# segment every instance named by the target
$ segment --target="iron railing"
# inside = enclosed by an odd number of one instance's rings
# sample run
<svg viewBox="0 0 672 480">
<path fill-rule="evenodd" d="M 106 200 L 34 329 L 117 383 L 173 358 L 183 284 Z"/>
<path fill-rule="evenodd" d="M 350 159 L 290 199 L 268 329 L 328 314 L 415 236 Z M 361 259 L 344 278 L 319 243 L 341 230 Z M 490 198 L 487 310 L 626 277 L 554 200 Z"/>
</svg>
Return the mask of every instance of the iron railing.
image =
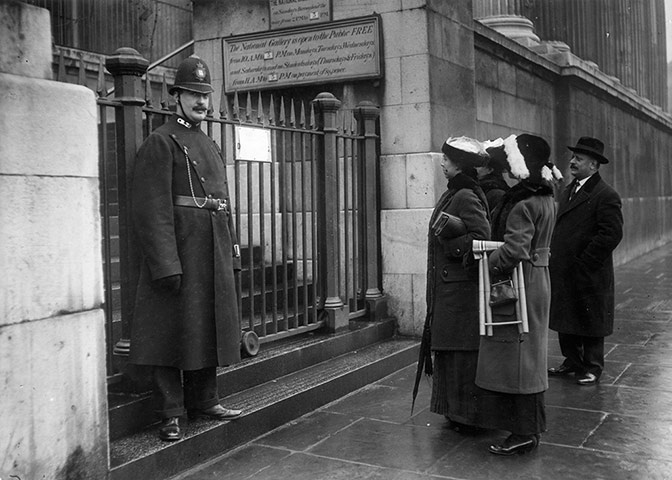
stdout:
<svg viewBox="0 0 672 480">
<path fill-rule="evenodd" d="M 242 249 L 243 269 L 239 278 L 239 304 L 241 330 L 255 332 L 262 343 L 324 327 L 334 331 L 347 325 L 349 319 L 367 316 L 371 321 L 381 316 L 384 299 L 381 290 L 378 222 L 377 133 L 378 107 L 365 102 L 350 110 L 340 110 L 340 102 L 330 94 L 321 94 L 311 101 L 286 99 L 266 93 L 235 95 L 222 95 L 218 110 L 211 112 L 203 125 L 204 131 L 220 145 L 229 176 L 236 226 Z M 99 76 L 98 96 L 100 147 L 100 175 L 108 351 L 108 370 L 112 376 L 120 372 L 120 359 L 128 353 L 139 258 L 130 222 L 130 193 L 127 188 L 132 176 L 135 153 L 144 139 L 173 113 L 165 82 L 158 103 L 149 82 L 140 80 L 149 63 L 131 49 L 120 49 L 107 59 L 106 66 L 114 78 L 115 97 L 108 97 L 102 70 Z M 270 159 L 240 159 L 235 146 L 239 140 L 239 129 L 246 127 L 267 132 L 270 139 Z"/>
</svg>

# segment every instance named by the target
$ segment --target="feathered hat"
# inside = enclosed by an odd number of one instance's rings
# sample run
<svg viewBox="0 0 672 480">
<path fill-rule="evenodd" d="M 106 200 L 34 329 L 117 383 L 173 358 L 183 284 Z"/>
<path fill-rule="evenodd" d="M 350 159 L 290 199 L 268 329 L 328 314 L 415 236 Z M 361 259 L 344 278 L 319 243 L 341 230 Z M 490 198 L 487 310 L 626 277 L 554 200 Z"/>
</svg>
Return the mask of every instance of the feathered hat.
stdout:
<svg viewBox="0 0 672 480">
<path fill-rule="evenodd" d="M 503 149 L 508 165 L 507 171 L 515 178 L 537 184 L 554 182 L 563 179 L 562 175 L 558 168 L 549 160 L 550 154 L 550 148 L 547 142 L 541 137 L 529 134 L 522 134 L 518 135 L 511 135 L 504 139 L 500 139 L 490 142 L 486 142 L 486 145 L 493 145 L 489 148 Z"/>
<path fill-rule="evenodd" d="M 452 161 L 464 168 L 484 166 L 488 160 L 488 155 L 484 148 L 482 143 L 475 139 L 464 136 L 458 137 L 449 137 L 442 147 L 442 152 Z"/>
</svg>

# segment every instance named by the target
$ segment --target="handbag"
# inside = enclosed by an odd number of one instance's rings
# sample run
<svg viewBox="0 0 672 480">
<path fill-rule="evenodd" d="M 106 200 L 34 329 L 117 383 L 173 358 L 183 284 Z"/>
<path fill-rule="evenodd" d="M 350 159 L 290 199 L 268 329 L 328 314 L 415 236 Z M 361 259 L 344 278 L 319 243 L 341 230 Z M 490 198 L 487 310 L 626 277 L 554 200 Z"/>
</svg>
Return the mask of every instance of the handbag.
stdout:
<svg viewBox="0 0 672 480">
<path fill-rule="evenodd" d="M 519 299 L 513 285 L 512 279 L 508 278 L 492 284 L 490 292 L 489 305 L 492 307 L 497 307 L 515 303 Z"/>
</svg>

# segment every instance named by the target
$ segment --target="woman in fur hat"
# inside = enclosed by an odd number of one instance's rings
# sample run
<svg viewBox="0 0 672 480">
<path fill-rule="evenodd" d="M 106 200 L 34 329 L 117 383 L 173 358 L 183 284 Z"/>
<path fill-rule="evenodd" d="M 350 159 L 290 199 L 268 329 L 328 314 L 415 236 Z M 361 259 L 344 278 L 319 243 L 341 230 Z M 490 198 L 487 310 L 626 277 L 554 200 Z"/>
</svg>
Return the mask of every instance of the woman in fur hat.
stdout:
<svg viewBox="0 0 672 480">
<path fill-rule="evenodd" d="M 529 333 L 520 334 L 517 325 L 495 326 L 493 336 L 481 336 L 476 384 L 484 390 L 481 398 L 483 424 L 490 428 L 512 432 L 501 444 L 490 445 L 489 451 L 494 454 L 509 455 L 531 451 L 538 446 L 540 434 L 546 430 L 544 392 L 548 387 L 546 370 L 547 358 L 547 341 L 550 305 L 550 280 L 548 268 L 549 248 L 555 217 L 555 205 L 553 197 L 553 182 L 562 178 L 557 168 L 549 161 L 550 147 L 541 137 L 524 134 L 504 139 L 503 146 L 511 175 L 520 181 L 503 196 L 492 217 L 492 239 L 505 243 L 489 255 L 489 266 L 492 283 L 511 274 L 518 263 L 522 262 L 529 327 Z M 515 315 L 515 304 L 502 307 L 493 307 L 493 321 L 511 321 Z"/>
<path fill-rule="evenodd" d="M 479 141 L 466 137 L 450 138 L 443 144 L 442 170 L 448 182 L 448 189 L 439 200 L 431 216 L 428 237 L 427 300 L 427 313 L 414 394 L 414 399 L 423 367 L 426 373 L 434 376 L 430 411 L 446 416 L 456 430 L 464 432 L 479 426 L 478 413 L 477 388 L 474 383 L 479 342 L 478 319 L 478 270 L 471 254 L 472 239 L 489 239 L 490 231 L 489 218 L 485 196 L 477 182 L 475 168 L 484 164 L 488 156 Z M 434 367 L 432 371 L 431 352 L 434 352 Z"/>
<path fill-rule="evenodd" d="M 504 195 L 510 188 L 503 175 L 507 169 L 508 165 L 503 147 L 503 139 L 500 138 L 494 141 L 484 141 L 483 145 L 489 157 L 486 165 L 477 168 L 478 178 L 478 182 L 486 196 L 488 203 L 489 211 L 492 213 L 499 203 Z"/>
</svg>

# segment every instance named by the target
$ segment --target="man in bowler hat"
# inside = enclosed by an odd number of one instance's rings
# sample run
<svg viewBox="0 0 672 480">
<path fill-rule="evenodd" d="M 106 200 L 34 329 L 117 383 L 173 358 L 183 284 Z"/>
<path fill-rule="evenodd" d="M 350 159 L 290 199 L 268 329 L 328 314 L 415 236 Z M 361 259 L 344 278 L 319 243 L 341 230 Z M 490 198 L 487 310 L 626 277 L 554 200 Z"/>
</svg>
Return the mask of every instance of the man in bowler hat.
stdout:
<svg viewBox="0 0 672 480">
<path fill-rule="evenodd" d="M 561 352 L 565 358 L 562 364 L 548 369 L 549 376 L 561 376 L 574 373 L 578 385 L 591 385 L 598 382 L 604 367 L 604 338 L 613 332 L 614 310 L 614 282 L 613 251 L 622 239 L 623 219 L 621 209 L 621 199 L 617 192 L 602 179 L 599 173 L 600 166 L 610 162 L 604 155 L 604 143 L 593 137 L 581 137 L 575 147 L 568 147 L 573 153 L 569 163 L 569 168 L 574 179 L 560 195 L 555 226 L 550 248 L 551 304 L 550 329 L 557 331 Z"/>
</svg>

